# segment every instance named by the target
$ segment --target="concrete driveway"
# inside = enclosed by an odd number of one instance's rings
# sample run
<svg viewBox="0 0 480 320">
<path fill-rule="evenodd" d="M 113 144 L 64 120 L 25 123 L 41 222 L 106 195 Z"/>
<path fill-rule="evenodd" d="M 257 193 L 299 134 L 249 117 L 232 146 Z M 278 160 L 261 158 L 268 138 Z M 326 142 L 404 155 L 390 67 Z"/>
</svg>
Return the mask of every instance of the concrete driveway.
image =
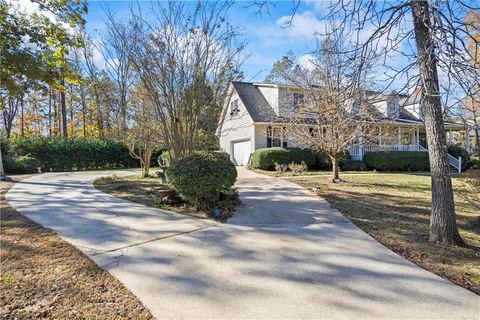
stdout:
<svg viewBox="0 0 480 320">
<path fill-rule="evenodd" d="M 277 178 L 267 177 L 239 168 L 238 188 L 243 204 L 234 217 L 225 224 L 183 216 L 125 201 L 100 192 L 91 185 L 96 177 L 111 174 L 107 172 L 52 173 L 36 176 L 17 184 L 6 195 L 8 202 L 19 211 L 35 221 L 58 232 L 60 236 L 80 249 L 100 266 L 121 280 L 159 319 L 265 318 L 394 319 L 480 319 L 480 301 L 478 296 L 422 269 L 393 253 L 362 232 L 324 201 L 296 185 Z"/>
</svg>

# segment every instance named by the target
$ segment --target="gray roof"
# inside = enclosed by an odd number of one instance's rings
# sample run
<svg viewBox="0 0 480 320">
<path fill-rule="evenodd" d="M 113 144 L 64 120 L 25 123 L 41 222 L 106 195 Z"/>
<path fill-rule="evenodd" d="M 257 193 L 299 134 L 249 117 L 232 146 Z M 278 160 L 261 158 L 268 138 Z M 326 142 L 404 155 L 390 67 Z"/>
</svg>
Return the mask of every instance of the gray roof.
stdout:
<svg viewBox="0 0 480 320">
<path fill-rule="evenodd" d="M 281 123 L 287 121 L 282 117 L 277 116 L 275 112 L 258 87 L 254 83 L 236 81 L 231 83 L 238 94 L 249 114 L 254 122 L 274 122 Z M 384 93 L 376 91 L 367 91 L 368 94 L 372 96 L 374 101 L 386 100 L 389 96 L 396 95 L 399 99 L 400 107 L 411 104 L 420 102 L 420 96 L 416 94 L 409 95 L 399 94 L 392 92 Z M 389 119 L 393 120 L 402 120 L 423 122 L 422 121 L 402 108 L 398 117 Z"/>
<path fill-rule="evenodd" d="M 245 82 L 231 82 L 234 88 L 238 94 L 249 114 L 254 122 L 277 122 L 280 120 L 273 109 L 259 89 L 253 83 Z"/>
</svg>

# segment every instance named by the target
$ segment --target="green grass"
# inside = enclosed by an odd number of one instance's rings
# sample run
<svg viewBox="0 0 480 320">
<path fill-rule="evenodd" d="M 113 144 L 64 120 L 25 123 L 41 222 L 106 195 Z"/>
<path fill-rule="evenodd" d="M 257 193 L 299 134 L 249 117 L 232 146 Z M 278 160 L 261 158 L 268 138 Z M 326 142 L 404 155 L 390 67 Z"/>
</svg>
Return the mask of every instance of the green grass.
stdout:
<svg viewBox="0 0 480 320">
<path fill-rule="evenodd" d="M 265 170 L 259 169 L 249 169 L 258 173 L 270 176 L 281 177 L 294 177 L 298 176 L 291 171 L 287 171 L 282 174 L 278 174 L 274 171 Z M 340 173 L 340 176 L 347 175 L 373 175 L 371 174 L 380 175 L 388 175 L 393 173 L 386 172 L 364 171 L 346 171 Z M 310 170 L 300 174 L 299 176 L 331 176 L 333 172 L 324 170 Z M 429 175 L 429 172 L 416 172 L 412 174 L 419 175 Z"/>
<path fill-rule="evenodd" d="M 466 200 L 467 188 L 461 178 L 453 178 L 455 194 L 457 221 L 461 235 L 466 242 L 479 248 L 435 245 L 428 242 L 429 220 L 431 204 L 430 177 L 421 175 L 403 174 L 386 174 L 352 175 L 343 174 L 342 178 L 346 181 L 341 183 L 331 183 L 329 176 L 319 175 L 308 177 L 286 177 L 291 181 L 310 189 L 315 188 L 315 192 L 326 199 L 331 205 L 339 210 L 359 227 L 392 250 L 425 268 L 479 294 L 480 290 L 480 225 L 480 211 Z"/>
</svg>

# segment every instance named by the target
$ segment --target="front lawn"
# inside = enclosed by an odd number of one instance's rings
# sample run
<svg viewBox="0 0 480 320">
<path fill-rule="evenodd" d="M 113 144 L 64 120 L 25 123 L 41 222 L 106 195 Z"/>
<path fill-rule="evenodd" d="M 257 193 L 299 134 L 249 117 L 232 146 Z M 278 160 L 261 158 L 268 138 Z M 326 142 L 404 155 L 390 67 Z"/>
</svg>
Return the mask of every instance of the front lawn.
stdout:
<svg viewBox="0 0 480 320">
<path fill-rule="evenodd" d="M 480 295 L 480 236 L 480 212 L 465 200 L 464 195 L 466 191 L 465 186 L 460 178 L 453 178 L 455 193 L 457 220 L 461 235 L 467 243 L 478 247 L 478 249 L 433 245 L 428 242 L 429 221 L 431 192 L 430 187 L 430 177 L 426 176 L 406 174 L 389 174 L 347 175 L 343 174 L 344 183 L 331 183 L 330 176 L 294 177 L 285 178 L 310 189 L 326 199 L 331 205 L 340 211 L 359 227 L 386 246 L 422 267 L 448 279 Z"/>
<path fill-rule="evenodd" d="M 257 169 L 251 168 L 252 171 L 269 176 L 282 177 L 308 176 L 332 176 L 331 170 L 310 170 L 303 172 L 300 174 L 296 174 L 289 170 L 279 175 L 276 171 Z M 341 172 L 341 175 L 366 175 L 370 174 L 381 175 L 388 175 L 392 173 L 378 173 L 374 171 L 370 170 L 365 171 L 349 171 Z M 429 172 L 417 172 L 413 174 L 420 175 L 429 175 Z"/>
<path fill-rule="evenodd" d="M 4 195 L 16 182 L 1 182 L 0 209 L 1 230 L 0 235 L 1 250 L 0 319 L 148 319 L 153 318 L 149 310 L 119 281 L 107 272 L 99 268 L 96 264 L 74 247 L 60 238 L 53 230 L 42 227 L 20 214 L 5 201 Z M 26 176 L 17 176 L 17 180 Z"/>
</svg>

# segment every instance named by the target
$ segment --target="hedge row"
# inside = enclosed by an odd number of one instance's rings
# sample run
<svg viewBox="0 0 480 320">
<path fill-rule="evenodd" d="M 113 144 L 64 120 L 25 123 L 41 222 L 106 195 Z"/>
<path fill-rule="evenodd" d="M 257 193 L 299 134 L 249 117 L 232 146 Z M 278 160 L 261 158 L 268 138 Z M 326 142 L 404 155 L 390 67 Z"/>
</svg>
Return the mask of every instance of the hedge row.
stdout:
<svg viewBox="0 0 480 320">
<path fill-rule="evenodd" d="M 251 156 L 251 166 L 254 168 L 266 170 L 273 170 L 275 166 L 275 163 L 284 164 L 289 164 L 293 162 L 298 163 L 304 161 L 306 165 L 310 168 L 316 165 L 317 159 L 316 154 L 312 151 L 308 149 L 292 148 L 286 148 L 275 147 L 271 148 L 257 149 Z"/>
<path fill-rule="evenodd" d="M 309 149 L 293 148 L 295 147 L 285 148 L 276 147 L 272 148 L 257 149 L 251 156 L 251 166 L 254 168 L 266 170 L 273 170 L 275 166 L 275 163 L 283 164 L 298 163 L 305 162 L 309 169 L 331 170 L 331 162 L 328 156 L 322 153 Z M 349 162 L 350 158 L 348 152 L 344 152 L 341 156 L 340 162 L 341 166 L 345 162 Z"/>
<path fill-rule="evenodd" d="M 77 138 L 24 138 L 14 142 L 7 141 L 3 140 L 1 143 L 6 173 L 24 173 L 24 168 L 28 168 L 30 172 L 33 165 L 41 167 L 43 171 L 64 171 L 94 169 L 111 168 L 134 167 L 138 166 L 138 161 L 130 157 L 126 145 L 118 141 L 105 139 L 99 139 L 93 138 L 89 139 Z M 25 157 L 31 158 L 31 163 L 20 166 L 19 158 L 25 162 Z"/>
<path fill-rule="evenodd" d="M 368 168 L 383 171 L 429 171 L 429 157 L 427 152 L 369 152 L 364 155 L 363 160 Z"/>
</svg>

